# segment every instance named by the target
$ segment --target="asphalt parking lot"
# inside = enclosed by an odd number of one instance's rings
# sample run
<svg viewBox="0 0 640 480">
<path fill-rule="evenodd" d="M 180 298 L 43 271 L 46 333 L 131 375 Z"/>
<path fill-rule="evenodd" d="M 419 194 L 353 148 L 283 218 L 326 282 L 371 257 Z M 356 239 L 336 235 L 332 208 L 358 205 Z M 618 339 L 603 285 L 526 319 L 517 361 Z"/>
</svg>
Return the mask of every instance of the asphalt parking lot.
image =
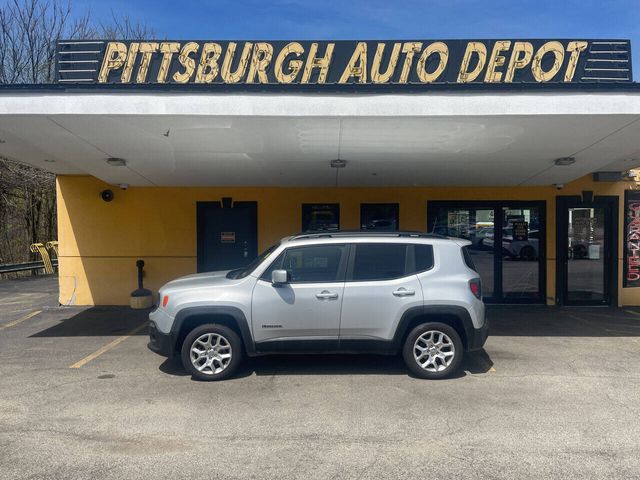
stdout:
<svg viewBox="0 0 640 480">
<path fill-rule="evenodd" d="M 469 356 L 459 377 L 443 381 L 423 381 L 408 376 L 399 358 L 368 356 L 276 356 L 250 360 L 236 379 L 218 383 L 193 382 L 175 362 L 166 360 L 146 349 L 145 313 L 115 308 L 57 308 L 46 295 L 28 300 L 15 293 L 47 288 L 46 281 L 24 282 L 17 291 L 0 282 L 0 479 L 123 479 L 200 478 L 312 479 L 391 478 L 577 478 L 640 479 L 640 311 L 633 309 L 558 309 L 542 307 L 491 307 L 492 331 L 484 351 Z"/>
</svg>

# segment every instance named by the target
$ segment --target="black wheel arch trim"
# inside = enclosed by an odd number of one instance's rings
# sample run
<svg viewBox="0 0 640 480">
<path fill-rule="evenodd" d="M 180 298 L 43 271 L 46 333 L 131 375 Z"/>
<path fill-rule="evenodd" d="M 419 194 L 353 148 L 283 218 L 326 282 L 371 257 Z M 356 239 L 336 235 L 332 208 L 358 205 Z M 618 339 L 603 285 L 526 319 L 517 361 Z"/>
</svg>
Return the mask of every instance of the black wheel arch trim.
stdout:
<svg viewBox="0 0 640 480">
<path fill-rule="evenodd" d="M 249 324 L 243 312 L 239 308 L 230 306 L 200 306 L 196 307 L 188 307 L 179 311 L 174 320 L 171 330 L 172 342 L 176 349 L 180 348 L 175 344 L 180 334 L 183 323 L 186 319 L 193 316 L 216 315 L 224 315 L 233 318 L 239 328 L 241 335 L 241 339 L 244 345 L 247 355 L 254 356 L 256 352 L 252 334 Z"/>
<path fill-rule="evenodd" d="M 462 339 L 466 350 L 474 348 L 475 328 L 472 322 L 471 317 L 467 309 L 461 306 L 451 305 L 426 305 L 411 308 L 404 313 L 398 324 L 393 340 L 394 349 L 400 351 L 402 348 L 402 341 L 408 333 L 408 330 L 413 320 L 421 316 L 434 316 L 443 315 L 456 317 L 461 323 L 464 330 Z"/>
</svg>

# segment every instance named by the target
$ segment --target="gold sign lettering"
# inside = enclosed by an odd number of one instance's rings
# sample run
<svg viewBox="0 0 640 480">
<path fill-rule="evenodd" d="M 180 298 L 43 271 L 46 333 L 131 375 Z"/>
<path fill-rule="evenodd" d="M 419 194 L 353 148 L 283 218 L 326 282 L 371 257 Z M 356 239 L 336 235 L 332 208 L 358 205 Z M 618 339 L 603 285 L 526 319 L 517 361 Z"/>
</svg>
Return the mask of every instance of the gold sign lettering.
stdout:
<svg viewBox="0 0 640 480">
<path fill-rule="evenodd" d="M 504 80 L 507 84 L 513 82 L 516 70 L 525 68 L 530 63 L 533 56 L 533 45 L 529 42 L 515 42 L 513 48 L 507 69 Z"/>
<path fill-rule="evenodd" d="M 246 83 L 250 84 L 254 82 L 256 74 L 258 75 L 259 83 L 269 83 L 269 82 L 266 70 L 273 56 L 273 48 L 271 44 L 264 42 L 259 42 L 254 45 L 253 54 Z"/>
<path fill-rule="evenodd" d="M 533 58 L 532 69 L 532 74 L 536 81 L 541 82 L 546 82 L 554 78 L 562 66 L 564 58 L 564 49 L 561 43 L 556 41 L 552 41 L 546 43 L 540 47 Z M 548 53 L 554 54 L 554 62 L 552 66 L 548 71 L 544 71 L 541 64 L 543 57 Z"/>
<path fill-rule="evenodd" d="M 564 82 L 571 82 L 574 76 L 580 54 L 586 49 L 588 45 L 586 41 L 570 41 L 567 46 L 567 51 L 571 54 L 564 78 Z"/>
<path fill-rule="evenodd" d="M 405 58 L 399 79 L 399 83 L 407 83 L 413 60 L 415 53 L 421 52 L 422 46 L 422 42 L 405 42 L 403 45 L 402 51 L 405 55 Z"/>
<path fill-rule="evenodd" d="M 424 83 L 430 83 L 437 80 L 446 67 L 448 61 L 449 53 L 448 46 L 442 42 L 434 42 L 424 49 L 418 62 L 417 73 L 419 80 Z M 439 64 L 433 72 L 426 72 L 426 64 L 429 57 L 436 53 L 439 57 Z"/>
<path fill-rule="evenodd" d="M 487 45 L 483 42 L 437 41 L 429 43 L 419 41 L 393 42 L 303 42 L 241 42 L 202 42 L 145 41 L 141 42 L 106 42 L 96 83 L 137 83 L 258 84 L 366 84 L 455 82 L 460 83 L 493 83 L 574 82 L 584 68 L 583 53 L 589 51 L 589 42 L 584 40 L 564 41 L 522 41 L 496 40 Z M 336 44 L 341 49 L 336 57 L 342 64 L 333 66 Z M 65 74 L 63 81 L 74 81 L 73 74 Z M 64 50 L 66 55 L 74 50 Z"/>
<path fill-rule="evenodd" d="M 293 55 L 299 57 L 304 54 L 304 49 L 298 42 L 291 42 L 284 47 L 277 56 L 274 67 L 274 72 L 276 79 L 279 83 L 284 83 L 286 84 L 294 82 L 303 65 L 303 60 L 295 59 L 290 60 L 287 67 L 288 73 L 283 73 L 283 64 L 285 60 L 289 55 Z"/>
<path fill-rule="evenodd" d="M 178 57 L 180 64 L 184 67 L 184 71 L 174 73 L 173 78 L 176 83 L 187 83 L 193 74 L 196 66 L 196 61 L 190 56 L 193 54 L 198 52 L 199 48 L 199 44 L 195 42 L 187 42 L 182 48 Z"/>
<path fill-rule="evenodd" d="M 511 45 L 511 41 L 496 41 L 493 48 L 487 67 L 487 70 L 485 74 L 485 83 L 499 83 L 502 78 L 502 72 L 496 71 L 496 68 L 503 66 L 505 64 L 506 58 L 500 54 L 505 51 L 508 51 Z"/>
<path fill-rule="evenodd" d="M 153 53 L 157 52 L 159 44 L 155 42 L 141 42 L 140 45 L 139 50 L 142 56 L 138 70 L 137 79 L 136 78 L 137 83 L 145 83 L 146 80 L 151 59 Z"/>
<path fill-rule="evenodd" d="M 221 72 L 221 76 L 224 82 L 229 84 L 238 83 L 244 75 L 247 67 L 253 46 L 252 42 L 245 42 L 238 65 L 235 71 L 231 71 L 233 60 L 235 54 L 236 46 L 237 46 L 235 42 L 229 42 L 223 63 Z"/>
<path fill-rule="evenodd" d="M 139 43 L 133 41 L 129 46 L 126 62 L 122 71 L 121 80 L 122 83 L 129 83 L 131 79 L 132 72 L 139 49 Z"/>
<path fill-rule="evenodd" d="M 385 47 L 385 43 L 378 43 L 371 70 L 371 82 L 376 83 L 383 84 L 388 82 L 395 72 L 401 48 L 401 43 L 394 43 L 393 49 L 391 53 L 387 67 L 384 73 L 379 72 Z"/>
<path fill-rule="evenodd" d="M 160 65 L 157 78 L 158 83 L 165 83 L 168 73 L 172 58 L 175 53 L 179 52 L 180 48 L 180 44 L 175 42 L 164 42 L 160 44 L 160 51 L 163 55 Z"/>
<path fill-rule="evenodd" d="M 311 44 L 309 52 L 301 81 L 301 83 L 305 84 L 309 83 L 313 69 L 317 68 L 320 69 L 316 83 L 321 84 L 325 84 L 332 57 L 335 44 L 331 42 L 327 44 L 324 57 L 316 57 L 318 49 L 318 43 L 314 43 Z"/>
<path fill-rule="evenodd" d="M 359 77 L 359 83 L 367 83 L 367 44 L 364 42 L 358 42 L 349 62 L 342 74 L 338 83 L 345 83 L 352 77 Z"/>
<path fill-rule="evenodd" d="M 474 81 L 480 74 L 484 67 L 486 62 L 487 50 L 485 45 L 481 42 L 468 42 L 457 80 L 458 83 L 466 83 Z M 473 55 L 477 56 L 478 60 L 476 66 L 472 71 L 468 71 Z"/>
<path fill-rule="evenodd" d="M 209 83 L 213 82 L 219 72 L 218 60 L 219 60 L 222 50 L 221 46 L 217 43 L 205 43 L 202 49 L 201 58 L 198 67 L 195 80 L 196 83 Z"/>
<path fill-rule="evenodd" d="M 106 49 L 102 66 L 99 74 L 98 81 L 105 84 L 108 80 L 109 73 L 113 70 L 121 69 L 124 64 L 127 52 L 127 46 L 121 42 L 109 42 Z"/>
</svg>

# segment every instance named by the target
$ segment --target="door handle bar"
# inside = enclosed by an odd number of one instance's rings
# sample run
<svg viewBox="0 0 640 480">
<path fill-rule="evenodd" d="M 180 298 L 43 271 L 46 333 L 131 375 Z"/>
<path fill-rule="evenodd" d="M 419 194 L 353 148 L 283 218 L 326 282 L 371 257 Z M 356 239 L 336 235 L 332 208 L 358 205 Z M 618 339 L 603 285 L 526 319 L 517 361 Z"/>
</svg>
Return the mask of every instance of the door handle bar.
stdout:
<svg viewBox="0 0 640 480">
<path fill-rule="evenodd" d="M 316 298 L 321 299 L 333 299 L 338 298 L 338 294 L 336 293 L 332 293 L 328 291 L 323 291 L 323 292 L 316 294 Z"/>
<path fill-rule="evenodd" d="M 410 296 L 415 295 L 415 291 L 413 290 L 409 290 L 402 288 L 399 289 L 392 292 L 394 296 L 402 297 L 405 296 Z"/>
</svg>

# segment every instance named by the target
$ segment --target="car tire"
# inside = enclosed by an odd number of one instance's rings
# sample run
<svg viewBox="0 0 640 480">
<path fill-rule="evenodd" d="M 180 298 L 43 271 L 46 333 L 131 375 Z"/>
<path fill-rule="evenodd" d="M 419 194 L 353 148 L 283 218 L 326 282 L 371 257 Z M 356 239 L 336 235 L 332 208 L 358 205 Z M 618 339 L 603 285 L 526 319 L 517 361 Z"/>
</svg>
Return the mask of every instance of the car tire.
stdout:
<svg viewBox="0 0 640 480">
<path fill-rule="evenodd" d="M 404 360 L 409 370 L 419 378 L 428 379 L 443 379 L 451 376 L 459 369 L 464 355 L 464 348 L 460 336 L 453 327 L 439 322 L 429 322 L 417 326 L 410 332 L 405 341 L 402 352 Z M 454 355 L 446 355 L 450 352 Z"/>
<path fill-rule="evenodd" d="M 206 381 L 217 381 L 229 378 L 236 372 L 242 360 L 244 354 L 242 342 L 238 335 L 231 329 L 225 326 L 217 324 L 206 324 L 197 327 L 186 336 L 183 342 L 181 352 L 181 360 L 186 371 L 195 379 Z"/>
</svg>

